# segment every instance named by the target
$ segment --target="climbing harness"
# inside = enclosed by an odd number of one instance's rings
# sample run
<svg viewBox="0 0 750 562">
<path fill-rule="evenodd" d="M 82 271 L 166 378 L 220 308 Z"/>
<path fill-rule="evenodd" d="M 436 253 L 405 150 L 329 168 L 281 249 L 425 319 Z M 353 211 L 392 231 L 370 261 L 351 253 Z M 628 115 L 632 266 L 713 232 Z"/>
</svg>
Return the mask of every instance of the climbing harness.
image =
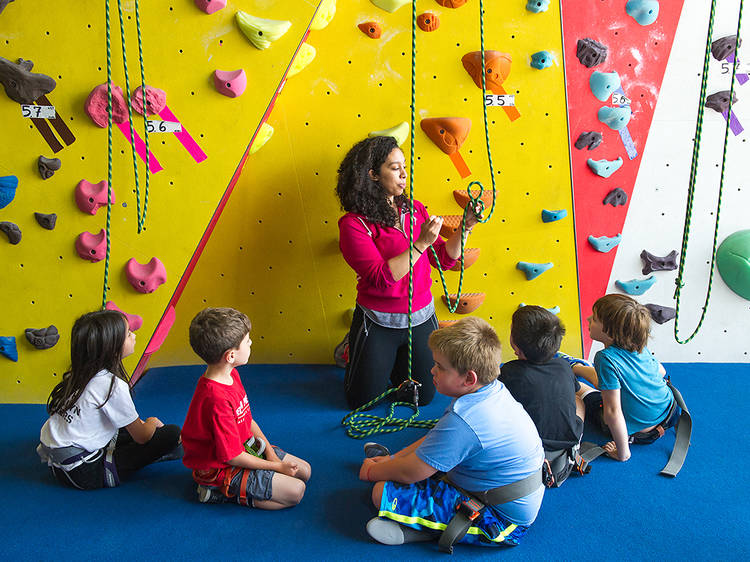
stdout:
<svg viewBox="0 0 750 562">
<path fill-rule="evenodd" d="M 674 331 L 675 340 L 680 344 L 686 344 L 699 332 L 706 315 L 710 298 L 715 265 L 724 176 L 733 100 L 737 65 L 736 61 L 732 66 L 732 71 L 723 147 L 721 171 L 717 202 L 713 243 L 708 284 L 705 300 L 699 321 L 694 331 L 685 339 L 679 338 L 679 317 L 681 293 L 684 283 L 683 279 L 693 207 L 702 129 L 709 64 L 715 15 L 716 0 L 712 0 L 708 28 L 706 49 L 705 53 L 694 144 L 690 172 L 682 246 L 674 296 L 676 300 Z M 737 28 L 737 48 L 739 44 L 743 6 L 743 0 L 740 0 Z"/>
</svg>

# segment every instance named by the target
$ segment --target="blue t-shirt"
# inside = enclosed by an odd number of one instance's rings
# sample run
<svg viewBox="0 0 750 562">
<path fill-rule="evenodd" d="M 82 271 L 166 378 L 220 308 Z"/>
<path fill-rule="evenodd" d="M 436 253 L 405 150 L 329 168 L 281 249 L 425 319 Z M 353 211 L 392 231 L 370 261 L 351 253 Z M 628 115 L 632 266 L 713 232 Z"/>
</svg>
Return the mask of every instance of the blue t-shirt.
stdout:
<svg viewBox="0 0 750 562">
<path fill-rule="evenodd" d="M 640 353 L 631 351 L 612 345 L 598 352 L 594 360 L 594 366 L 598 376 L 600 390 L 609 390 L 620 389 L 621 407 L 629 435 L 661 422 L 667 416 L 672 400 L 672 394 L 659 370 L 659 363 L 646 347 Z"/>
<path fill-rule="evenodd" d="M 425 439 L 416 451 L 418 457 L 433 468 L 447 473 L 449 480 L 467 491 L 484 491 L 517 481 L 540 469 L 544 459 L 542 444 L 533 421 L 501 382 L 494 381 L 474 392 L 453 400 L 434 428 L 429 431 Z M 538 490 L 520 499 L 494 507 L 504 516 L 516 524 L 529 525 L 536 519 L 545 488 L 541 484 Z"/>
</svg>

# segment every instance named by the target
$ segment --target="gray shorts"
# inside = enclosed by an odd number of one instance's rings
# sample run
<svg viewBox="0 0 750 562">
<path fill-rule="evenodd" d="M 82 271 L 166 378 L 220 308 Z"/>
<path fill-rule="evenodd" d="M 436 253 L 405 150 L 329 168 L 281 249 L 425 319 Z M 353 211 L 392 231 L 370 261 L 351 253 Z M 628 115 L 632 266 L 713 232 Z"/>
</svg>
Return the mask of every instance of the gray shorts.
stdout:
<svg viewBox="0 0 750 562">
<path fill-rule="evenodd" d="M 272 479 L 276 472 L 271 470 L 263 469 L 244 469 L 236 474 L 231 480 L 228 491 L 234 500 L 239 501 L 240 495 L 239 493 L 244 471 L 248 473 L 246 487 L 246 491 L 248 500 L 266 501 L 272 497 Z M 286 452 L 274 445 L 273 448 L 279 458 L 282 459 L 286 456 Z"/>
</svg>

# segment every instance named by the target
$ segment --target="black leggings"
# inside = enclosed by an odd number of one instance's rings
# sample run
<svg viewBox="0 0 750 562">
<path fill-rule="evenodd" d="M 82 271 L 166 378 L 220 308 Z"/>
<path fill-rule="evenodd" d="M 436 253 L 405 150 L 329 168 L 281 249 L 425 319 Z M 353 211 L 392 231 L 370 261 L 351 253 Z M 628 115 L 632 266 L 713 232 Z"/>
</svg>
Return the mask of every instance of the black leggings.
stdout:
<svg viewBox="0 0 750 562">
<path fill-rule="evenodd" d="M 345 394 L 350 408 L 355 409 L 370 401 L 393 386 L 397 386 L 408 378 L 408 328 L 398 329 L 383 327 L 373 322 L 365 316 L 361 308 L 356 306 L 349 334 L 349 359 L 345 376 Z M 435 391 L 430 371 L 433 364 L 433 358 L 427 343 L 430 333 L 438 328 L 437 319 L 435 314 L 421 325 L 412 327 L 412 378 L 422 385 L 419 389 L 419 405 L 429 404 L 434 397 Z"/>
</svg>

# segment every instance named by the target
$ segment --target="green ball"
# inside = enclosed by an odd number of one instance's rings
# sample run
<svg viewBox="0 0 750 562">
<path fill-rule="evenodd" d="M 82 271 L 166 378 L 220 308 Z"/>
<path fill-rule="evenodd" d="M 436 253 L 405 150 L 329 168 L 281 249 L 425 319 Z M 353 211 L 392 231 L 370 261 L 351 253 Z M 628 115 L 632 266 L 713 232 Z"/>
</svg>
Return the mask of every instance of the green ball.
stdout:
<svg viewBox="0 0 750 562">
<path fill-rule="evenodd" d="M 741 230 L 730 235 L 722 242 L 717 251 L 716 262 L 721 277 L 730 289 L 745 299 L 750 300 L 750 230 Z"/>
</svg>

